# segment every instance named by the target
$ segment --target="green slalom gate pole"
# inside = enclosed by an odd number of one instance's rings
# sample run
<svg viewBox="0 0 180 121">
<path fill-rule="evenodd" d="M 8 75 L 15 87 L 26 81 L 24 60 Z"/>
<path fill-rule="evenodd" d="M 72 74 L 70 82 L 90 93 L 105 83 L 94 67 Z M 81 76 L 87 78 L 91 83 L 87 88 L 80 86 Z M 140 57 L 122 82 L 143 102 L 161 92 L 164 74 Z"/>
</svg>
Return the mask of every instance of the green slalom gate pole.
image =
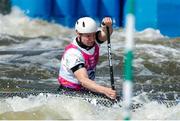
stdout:
<svg viewBox="0 0 180 121">
<path fill-rule="evenodd" d="M 127 12 L 126 17 L 126 26 L 125 24 L 126 40 L 124 56 L 124 74 L 123 91 L 123 119 L 126 120 L 130 120 L 131 118 L 131 106 L 132 102 L 131 97 L 132 99 L 133 77 L 133 70 L 132 66 L 133 62 L 133 50 L 134 42 L 133 38 L 134 28 L 135 21 L 134 12 L 134 0 L 127 0 L 126 9 Z"/>
</svg>

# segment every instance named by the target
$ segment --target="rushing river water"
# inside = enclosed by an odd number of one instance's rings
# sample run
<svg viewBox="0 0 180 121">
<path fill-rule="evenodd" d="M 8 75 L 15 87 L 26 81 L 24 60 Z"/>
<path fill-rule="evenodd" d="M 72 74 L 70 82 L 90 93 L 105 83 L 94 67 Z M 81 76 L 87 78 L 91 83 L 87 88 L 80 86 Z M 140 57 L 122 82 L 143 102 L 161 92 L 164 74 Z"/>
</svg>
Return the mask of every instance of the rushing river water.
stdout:
<svg viewBox="0 0 180 121">
<path fill-rule="evenodd" d="M 39 92 L 47 91 L 52 92 L 58 89 L 57 75 L 60 64 L 60 59 L 65 45 L 69 43 L 75 35 L 74 30 L 40 20 L 32 20 L 24 15 L 17 9 L 13 9 L 11 13 L 7 15 L 0 15 L 0 119 L 71 119 L 96 119 L 100 120 L 105 119 L 111 120 L 122 119 L 123 111 L 121 101 L 111 107 L 99 106 L 87 102 L 79 98 L 70 98 L 64 95 L 49 93 L 45 95 L 41 93 L 36 95 L 26 95 L 26 97 L 18 96 L 19 95 L 8 96 L 13 93 L 24 92 Z M 158 31 L 150 28 L 143 31 L 135 33 L 135 42 L 133 68 L 134 66 L 134 78 L 133 101 L 133 105 L 140 104 L 139 106 L 135 107 L 132 113 L 132 119 L 139 120 L 139 119 L 150 120 L 156 119 L 161 120 L 171 120 L 180 119 L 180 55 L 180 38 L 169 38 Z M 123 55 L 124 51 L 125 35 L 123 30 L 115 30 L 111 37 L 112 54 L 115 80 L 115 85 L 119 95 L 122 95 L 123 71 Z M 96 81 L 100 84 L 110 86 L 109 69 L 107 55 L 107 46 L 105 42 L 101 47 L 100 53 L 101 57 L 97 67 Z"/>
</svg>

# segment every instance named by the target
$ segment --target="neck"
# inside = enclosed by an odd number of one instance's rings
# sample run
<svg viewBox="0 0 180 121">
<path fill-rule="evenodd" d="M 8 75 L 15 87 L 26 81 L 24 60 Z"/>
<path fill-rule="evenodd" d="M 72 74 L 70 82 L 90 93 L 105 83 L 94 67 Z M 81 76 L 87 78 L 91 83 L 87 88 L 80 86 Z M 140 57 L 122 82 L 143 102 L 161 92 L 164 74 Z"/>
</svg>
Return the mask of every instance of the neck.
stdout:
<svg viewBox="0 0 180 121">
<path fill-rule="evenodd" d="M 88 46 L 83 43 L 81 39 L 81 37 L 77 38 L 76 37 L 76 41 L 79 46 L 87 50 L 89 50 L 94 47 L 95 43 L 91 46 Z"/>
</svg>

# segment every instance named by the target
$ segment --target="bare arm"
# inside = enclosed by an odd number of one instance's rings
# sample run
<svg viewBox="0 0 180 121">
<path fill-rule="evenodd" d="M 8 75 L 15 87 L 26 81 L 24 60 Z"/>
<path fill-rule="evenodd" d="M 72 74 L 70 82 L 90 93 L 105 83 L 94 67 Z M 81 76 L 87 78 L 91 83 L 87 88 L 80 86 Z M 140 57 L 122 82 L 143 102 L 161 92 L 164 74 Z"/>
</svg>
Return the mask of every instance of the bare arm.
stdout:
<svg viewBox="0 0 180 121">
<path fill-rule="evenodd" d="M 92 80 L 88 78 L 88 76 L 87 72 L 85 68 L 80 68 L 82 69 L 79 69 L 76 71 L 74 73 L 76 77 L 80 82 L 82 86 L 94 92 L 98 92 L 104 94 L 108 97 L 112 99 L 115 99 L 116 97 L 116 91 L 111 89 L 111 88 L 106 87 L 96 84 L 95 81 Z"/>
<path fill-rule="evenodd" d="M 112 34 L 113 30 L 112 25 L 112 21 L 110 17 L 105 17 L 104 19 L 103 17 L 102 23 L 105 25 L 102 25 L 101 31 L 99 35 L 98 36 L 99 40 L 104 41 L 108 40 L 107 39 L 107 35 L 106 37 L 107 33 L 106 35 L 107 32 L 106 27 L 109 27 L 110 36 Z"/>
</svg>

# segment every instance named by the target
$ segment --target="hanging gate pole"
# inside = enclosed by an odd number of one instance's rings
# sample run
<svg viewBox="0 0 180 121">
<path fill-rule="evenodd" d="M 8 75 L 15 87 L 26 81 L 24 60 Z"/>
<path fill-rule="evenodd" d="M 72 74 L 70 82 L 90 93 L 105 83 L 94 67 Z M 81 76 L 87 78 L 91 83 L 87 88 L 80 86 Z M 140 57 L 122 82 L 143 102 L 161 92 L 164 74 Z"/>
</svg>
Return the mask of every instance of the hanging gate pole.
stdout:
<svg viewBox="0 0 180 121">
<path fill-rule="evenodd" d="M 135 21 L 134 14 L 134 0 L 127 0 L 127 4 L 126 25 L 125 27 L 126 31 L 126 42 L 125 46 L 124 61 L 125 62 L 124 67 L 124 74 L 123 91 L 123 106 L 124 120 L 130 120 L 131 118 L 131 105 L 132 101 L 131 100 L 132 96 L 133 80 L 133 70 L 132 66 L 133 62 L 133 53 L 134 39 L 133 41 L 134 25 Z"/>
</svg>

